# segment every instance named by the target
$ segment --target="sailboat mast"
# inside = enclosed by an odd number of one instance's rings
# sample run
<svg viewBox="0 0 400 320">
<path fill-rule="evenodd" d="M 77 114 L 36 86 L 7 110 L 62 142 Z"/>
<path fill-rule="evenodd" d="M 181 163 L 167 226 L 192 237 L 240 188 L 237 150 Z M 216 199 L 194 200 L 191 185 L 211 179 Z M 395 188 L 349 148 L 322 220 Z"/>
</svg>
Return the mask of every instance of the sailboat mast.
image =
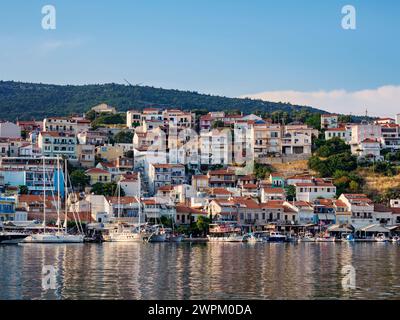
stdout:
<svg viewBox="0 0 400 320">
<path fill-rule="evenodd" d="M 67 171 L 67 159 L 65 159 L 65 164 L 64 181 L 64 189 L 65 211 L 65 217 L 64 222 L 65 232 L 67 235 L 67 230 L 68 212 L 68 188 Z"/>
<path fill-rule="evenodd" d="M 118 181 L 118 186 L 117 184 L 118 190 L 118 222 L 120 219 L 120 208 L 121 210 L 120 206 L 121 208 L 120 201 L 120 181 Z"/>
<path fill-rule="evenodd" d="M 59 156 L 57 156 L 57 197 L 58 195 L 57 202 L 57 224 L 58 232 L 60 232 L 60 222 L 61 224 L 60 217 L 61 202 L 60 197 L 61 196 L 60 189 L 60 165 Z"/>
<path fill-rule="evenodd" d="M 141 218 L 141 179 L 140 172 L 138 172 L 138 191 L 139 195 L 138 199 L 139 207 L 138 214 L 139 212 L 139 230 L 140 232 Z"/>
<path fill-rule="evenodd" d="M 43 222 L 44 227 L 43 229 L 45 234 L 46 230 L 46 182 L 45 165 L 45 157 L 43 156 L 43 192 Z"/>
</svg>

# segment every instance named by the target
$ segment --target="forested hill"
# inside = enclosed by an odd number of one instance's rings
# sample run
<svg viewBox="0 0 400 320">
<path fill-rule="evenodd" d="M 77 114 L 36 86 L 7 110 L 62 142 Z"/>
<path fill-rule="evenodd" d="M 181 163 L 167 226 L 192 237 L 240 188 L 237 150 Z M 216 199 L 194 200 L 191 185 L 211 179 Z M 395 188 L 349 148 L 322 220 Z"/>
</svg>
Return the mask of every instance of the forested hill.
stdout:
<svg viewBox="0 0 400 320">
<path fill-rule="evenodd" d="M 150 106 L 159 106 L 195 110 L 213 111 L 224 110 L 239 110 L 246 113 L 260 111 L 269 113 L 277 110 L 289 112 L 303 110 L 318 113 L 323 111 L 313 108 L 293 105 L 285 103 L 276 103 L 257 100 L 221 97 L 186 91 L 170 90 L 145 86 L 132 86 L 117 84 L 87 85 L 79 86 L 38 84 L 7 81 L 0 81 L 0 119 L 15 121 L 17 119 L 23 120 L 40 119 L 50 116 L 64 116 L 72 114 L 80 114 L 86 112 L 92 107 L 103 102 L 116 107 L 118 111 L 126 111 L 132 109 L 140 109 Z"/>
</svg>

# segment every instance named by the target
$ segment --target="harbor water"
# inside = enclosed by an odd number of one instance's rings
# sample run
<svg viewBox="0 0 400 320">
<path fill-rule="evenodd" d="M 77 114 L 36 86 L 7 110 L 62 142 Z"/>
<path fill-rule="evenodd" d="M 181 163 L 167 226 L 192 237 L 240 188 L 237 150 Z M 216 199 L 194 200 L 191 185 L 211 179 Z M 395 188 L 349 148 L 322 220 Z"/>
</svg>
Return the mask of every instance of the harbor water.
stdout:
<svg viewBox="0 0 400 320">
<path fill-rule="evenodd" d="M 0 299 L 163 299 L 400 299 L 400 245 L 389 243 L 300 243 L 296 244 L 284 243 L 217 243 L 199 244 L 181 243 L 177 244 L 165 243 L 153 244 L 131 243 L 105 243 L 101 244 L 47 245 L 30 244 L 11 246 L 0 246 Z M 342 285 L 342 269 L 347 265 L 355 268 L 355 289 L 347 288 Z M 42 272 L 53 268 L 53 283 L 51 288 L 44 286 Z"/>
</svg>

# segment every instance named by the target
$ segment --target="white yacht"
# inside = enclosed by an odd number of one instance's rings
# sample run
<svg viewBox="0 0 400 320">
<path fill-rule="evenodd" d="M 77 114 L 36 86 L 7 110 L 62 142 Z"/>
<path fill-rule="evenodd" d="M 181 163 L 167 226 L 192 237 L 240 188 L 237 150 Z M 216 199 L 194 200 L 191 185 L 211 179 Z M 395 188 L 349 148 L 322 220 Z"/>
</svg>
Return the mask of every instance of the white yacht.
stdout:
<svg viewBox="0 0 400 320">
<path fill-rule="evenodd" d="M 108 235 L 104 237 L 104 240 L 110 242 L 141 242 L 145 241 L 149 238 L 149 234 L 141 228 L 141 184 L 140 173 L 138 173 L 139 196 L 137 198 L 139 205 L 139 209 L 138 213 L 139 217 L 139 222 L 137 227 L 129 227 L 119 222 L 117 228 L 110 230 Z M 121 216 L 120 197 L 120 189 L 121 187 L 119 182 L 118 184 L 118 220 Z"/>
<path fill-rule="evenodd" d="M 27 237 L 22 241 L 25 243 L 44 243 L 42 244 L 49 243 L 83 243 L 84 241 L 84 236 L 82 235 L 73 235 L 64 233 L 60 233 L 59 232 L 55 233 L 42 233 L 31 235 Z"/>
</svg>

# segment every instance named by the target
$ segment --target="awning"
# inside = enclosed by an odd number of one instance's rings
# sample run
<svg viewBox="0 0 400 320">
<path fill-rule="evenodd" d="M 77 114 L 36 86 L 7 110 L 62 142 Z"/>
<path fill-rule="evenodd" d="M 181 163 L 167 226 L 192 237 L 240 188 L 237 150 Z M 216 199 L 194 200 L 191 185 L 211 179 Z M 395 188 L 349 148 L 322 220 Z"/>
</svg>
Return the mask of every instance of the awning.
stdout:
<svg viewBox="0 0 400 320">
<path fill-rule="evenodd" d="M 387 233 L 391 231 L 388 228 L 384 227 L 379 224 L 373 224 L 359 229 L 359 231 L 366 232 L 374 232 Z"/>
</svg>

